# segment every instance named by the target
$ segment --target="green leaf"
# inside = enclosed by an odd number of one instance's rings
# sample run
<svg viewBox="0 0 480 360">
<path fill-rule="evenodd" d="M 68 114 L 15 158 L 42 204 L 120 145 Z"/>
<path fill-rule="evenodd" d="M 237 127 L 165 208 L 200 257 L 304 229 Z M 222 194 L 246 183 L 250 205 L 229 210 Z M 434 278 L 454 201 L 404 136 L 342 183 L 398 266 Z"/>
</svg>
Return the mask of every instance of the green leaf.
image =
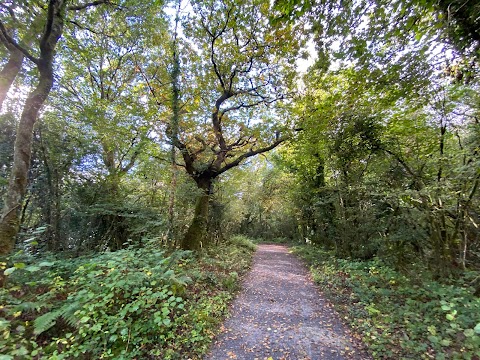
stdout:
<svg viewBox="0 0 480 360">
<path fill-rule="evenodd" d="M 26 264 L 24 263 L 15 263 L 14 266 L 15 268 L 20 269 L 21 269 L 25 268 Z"/>
<path fill-rule="evenodd" d="M 4 275 L 8 275 L 7 276 L 13 273 L 16 269 L 15 267 L 11 267 L 13 268 L 8 268 L 5 270 L 4 271 Z"/>
<path fill-rule="evenodd" d="M 450 340 L 446 339 L 442 339 L 440 342 L 441 345 L 444 346 L 450 346 L 451 342 Z"/>
<path fill-rule="evenodd" d="M 40 270 L 41 268 L 39 266 L 31 265 L 32 266 L 28 266 L 25 270 L 31 272 L 36 272 Z"/>
<path fill-rule="evenodd" d="M 447 320 L 452 321 L 456 318 L 455 317 L 453 314 L 447 314 L 446 317 Z"/>
<path fill-rule="evenodd" d="M 476 334 L 475 333 L 474 329 L 467 329 L 464 331 L 464 335 L 467 337 L 472 337 Z"/>
<path fill-rule="evenodd" d="M 0 330 L 4 330 L 8 328 L 10 324 L 11 323 L 7 320 L 3 318 L 0 318 Z"/>
<path fill-rule="evenodd" d="M 476 334 L 480 334 L 480 323 L 476 324 L 475 329 L 474 327 L 474 331 Z"/>
<path fill-rule="evenodd" d="M 433 343 L 435 344 L 439 342 L 439 338 L 436 336 L 430 335 L 429 337 L 428 335 L 428 340 Z"/>
<path fill-rule="evenodd" d="M 40 263 L 37 265 L 40 267 L 50 267 L 54 265 L 56 263 L 52 262 L 45 261 Z"/>
<path fill-rule="evenodd" d="M 29 351 L 23 346 L 20 347 L 13 352 L 11 352 L 18 356 L 23 357 L 28 354 L 29 354 Z"/>
</svg>

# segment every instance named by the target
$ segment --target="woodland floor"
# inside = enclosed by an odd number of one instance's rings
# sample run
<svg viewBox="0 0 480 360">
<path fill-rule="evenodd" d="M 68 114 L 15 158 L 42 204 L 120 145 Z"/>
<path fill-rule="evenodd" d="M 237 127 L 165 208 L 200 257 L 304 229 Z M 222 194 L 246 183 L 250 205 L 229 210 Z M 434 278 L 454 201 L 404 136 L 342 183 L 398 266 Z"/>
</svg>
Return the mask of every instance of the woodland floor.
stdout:
<svg viewBox="0 0 480 360">
<path fill-rule="evenodd" d="M 361 359 L 372 359 L 363 349 L 361 343 L 353 337 L 332 307 L 312 281 L 304 264 L 287 250 L 287 246 L 275 245 L 259 245 L 254 258 L 253 268 L 244 280 L 241 292 L 232 305 L 231 316 L 224 324 L 221 332 L 214 341 L 211 351 L 206 360 L 236 359 L 241 360 L 262 360 L 270 358 L 274 360 Z"/>
</svg>

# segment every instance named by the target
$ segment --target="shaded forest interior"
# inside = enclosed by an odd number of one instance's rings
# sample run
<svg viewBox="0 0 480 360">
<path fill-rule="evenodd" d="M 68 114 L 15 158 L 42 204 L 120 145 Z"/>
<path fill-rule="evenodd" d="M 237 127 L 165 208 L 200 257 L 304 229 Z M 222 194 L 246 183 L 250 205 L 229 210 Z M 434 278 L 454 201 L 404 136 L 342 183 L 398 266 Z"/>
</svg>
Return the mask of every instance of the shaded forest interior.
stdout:
<svg viewBox="0 0 480 360">
<path fill-rule="evenodd" d="M 159 356 L 166 359 L 180 352 L 205 353 L 215 320 L 222 317 L 240 276 L 247 270 L 254 246 L 249 239 L 302 245 L 299 252 L 314 266 L 324 267 L 318 282 L 337 281 L 327 270 L 344 263 L 378 267 L 403 279 L 418 279 L 407 286 L 422 287 L 427 281 L 438 283 L 438 314 L 453 330 L 424 329 L 430 345 L 415 350 L 419 354 L 448 354 L 445 358 L 478 359 L 475 348 L 480 346 L 480 22 L 480 8 L 476 1 L 445 0 L 275 1 L 254 0 L 152 1 L 4 0 L 0 5 L 0 198 L 0 282 L 3 286 L 0 328 L 5 338 L 0 350 L 13 356 L 64 358 L 111 357 Z M 125 317 L 125 326 L 102 337 L 110 353 L 90 349 L 100 335 L 91 329 L 97 326 L 86 305 L 103 285 L 91 289 L 80 276 L 107 276 L 123 290 L 103 305 L 112 312 L 103 324 L 114 327 L 116 314 L 126 308 L 115 301 L 133 296 L 128 287 L 145 282 L 151 304 L 136 297 L 130 306 L 151 311 L 142 313 L 145 320 L 166 303 L 163 316 L 152 320 L 164 333 L 155 335 Z M 132 331 L 152 337 L 150 345 L 130 344 Z M 175 331 L 188 333 L 193 342 L 172 342 Z M 210 297 L 217 297 L 207 311 L 193 305 Z M 193 319 L 206 326 L 188 330 L 185 324 Z M 64 338 L 64 349 L 53 350 L 54 338 Z M 342 265 L 344 274 L 360 273 L 360 268 Z M 148 268 L 162 280 L 152 286 Z M 466 315 L 458 316 L 455 303 L 465 306 Z M 155 341 L 169 343 L 165 349 L 153 349 Z M 40 294 L 40 302 L 18 299 Z M 208 284 L 210 293 L 197 292 L 201 284 Z M 44 284 L 38 276 L 48 269 Z M 64 283 L 71 276 L 77 283 Z M 76 286 L 86 292 L 72 292 Z"/>
</svg>

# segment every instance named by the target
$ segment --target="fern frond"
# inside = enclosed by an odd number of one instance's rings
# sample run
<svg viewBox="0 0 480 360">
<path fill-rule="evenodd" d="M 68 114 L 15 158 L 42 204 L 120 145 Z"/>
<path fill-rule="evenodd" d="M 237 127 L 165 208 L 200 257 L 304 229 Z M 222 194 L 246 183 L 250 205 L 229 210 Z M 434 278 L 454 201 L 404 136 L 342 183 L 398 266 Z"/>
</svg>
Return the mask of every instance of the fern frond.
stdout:
<svg viewBox="0 0 480 360">
<path fill-rule="evenodd" d="M 59 310 L 53 310 L 55 311 L 48 312 L 35 319 L 34 324 L 34 334 L 37 335 L 41 334 L 55 325 L 58 318 L 60 317 L 61 313 Z"/>
<path fill-rule="evenodd" d="M 22 302 L 14 307 L 15 311 L 23 311 L 21 312 L 35 311 L 39 312 L 40 310 L 41 309 L 45 307 L 45 302 Z"/>
<path fill-rule="evenodd" d="M 77 316 L 75 316 L 75 312 L 81 307 L 79 303 L 77 302 L 73 302 L 62 307 L 59 311 L 61 312 L 61 316 L 69 326 L 76 328 L 78 327 L 78 320 L 79 320 Z"/>
</svg>

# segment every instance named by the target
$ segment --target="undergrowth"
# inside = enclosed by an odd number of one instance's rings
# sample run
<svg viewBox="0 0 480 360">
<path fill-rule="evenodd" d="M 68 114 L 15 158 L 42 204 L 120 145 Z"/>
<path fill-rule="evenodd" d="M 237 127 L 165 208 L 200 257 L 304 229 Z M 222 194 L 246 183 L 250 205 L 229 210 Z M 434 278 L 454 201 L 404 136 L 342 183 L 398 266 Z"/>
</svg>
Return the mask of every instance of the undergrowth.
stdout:
<svg viewBox="0 0 480 360">
<path fill-rule="evenodd" d="M 475 289 L 469 285 L 472 278 L 479 274 L 467 274 L 463 280 L 450 280 L 443 283 L 432 280 L 428 273 L 417 272 L 416 276 L 405 276 L 377 259 L 369 261 L 357 261 L 335 258 L 332 254 L 314 246 L 298 246 L 293 249 L 310 264 L 313 277 L 327 297 L 333 302 L 342 316 L 356 332 L 361 335 L 375 359 L 467 359 L 476 360 L 480 359 L 480 298 L 474 295 Z"/>
<path fill-rule="evenodd" d="M 298 245 L 300 241 L 285 237 L 272 237 L 270 238 L 256 238 L 252 240 L 255 244 L 278 244 L 290 246 Z"/>
<path fill-rule="evenodd" d="M 230 242 L 196 254 L 189 252 L 178 251 L 167 254 L 152 243 L 141 249 L 129 249 L 87 257 L 68 259 L 51 257 L 33 260 L 26 258 L 21 262 L 0 264 L 5 274 L 4 285 L 0 292 L 0 360 L 20 359 L 199 359 L 205 354 L 219 324 L 226 314 L 228 303 L 237 289 L 240 277 L 249 268 L 254 245 L 246 239 L 233 238 Z"/>
</svg>

